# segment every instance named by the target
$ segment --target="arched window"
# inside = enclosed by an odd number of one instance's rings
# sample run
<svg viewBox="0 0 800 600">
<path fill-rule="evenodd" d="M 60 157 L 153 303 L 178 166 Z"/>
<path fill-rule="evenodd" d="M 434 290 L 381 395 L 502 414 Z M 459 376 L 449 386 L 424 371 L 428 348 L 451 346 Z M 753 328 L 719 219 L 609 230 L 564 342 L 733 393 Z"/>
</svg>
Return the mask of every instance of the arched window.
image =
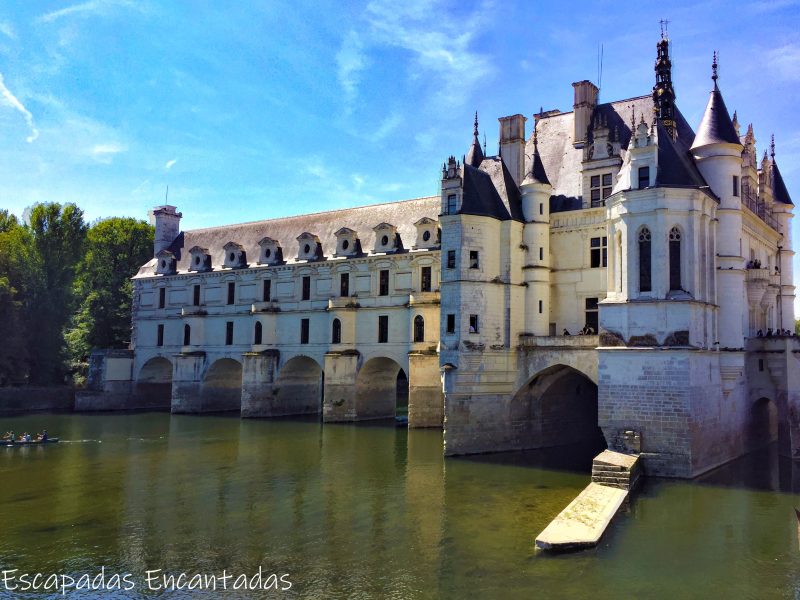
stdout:
<svg viewBox="0 0 800 600">
<path fill-rule="evenodd" d="M 639 232 L 638 238 L 639 254 L 639 292 L 647 292 L 651 291 L 651 232 L 647 227 L 643 227 Z"/>
<path fill-rule="evenodd" d="M 681 233 L 678 227 L 673 227 L 669 233 L 669 272 L 670 290 L 682 290 L 681 279 Z"/>
<path fill-rule="evenodd" d="M 191 344 L 191 328 L 189 324 L 185 324 L 184 327 L 184 333 L 183 346 L 187 346 Z"/>
<path fill-rule="evenodd" d="M 332 343 L 337 344 L 341 343 L 341 321 L 338 319 L 333 319 L 332 324 Z"/>
<path fill-rule="evenodd" d="M 256 321 L 254 328 L 254 345 L 258 345 L 262 344 L 263 334 L 263 328 L 261 322 Z"/>
<path fill-rule="evenodd" d="M 414 319 L 414 342 L 424 342 L 424 336 L 425 338 L 424 329 L 424 320 L 421 315 L 417 315 Z"/>
</svg>

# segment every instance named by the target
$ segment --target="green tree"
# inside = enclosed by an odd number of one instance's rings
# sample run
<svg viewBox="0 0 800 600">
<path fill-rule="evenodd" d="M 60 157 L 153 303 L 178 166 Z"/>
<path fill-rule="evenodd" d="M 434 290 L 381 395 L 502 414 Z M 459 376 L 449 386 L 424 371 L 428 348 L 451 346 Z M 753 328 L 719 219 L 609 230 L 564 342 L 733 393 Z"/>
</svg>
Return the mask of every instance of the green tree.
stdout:
<svg viewBox="0 0 800 600">
<path fill-rule="evenodd" d="M 795 333 L 799 336 L 800 336 L 800 319 L 795 321 Z"/>
<path fill-rule="evenodd" d="M 74 204 L 45 203 L 34 205 L 30 211 L 29 227 L 32 238 L 33 259 L 30 266 L 34 283 L 28 307 L 29 319 L 29 343 L 30 382 L 40 384 L 62 383 L 66 372 L 64 334 L 74 309 L 73 281 L 77 264 L 82 258 L 87 228 L 83 218 L 83 212 Z"/>
<path fill-rule="evenodd" d="M 27 381 L 29 367 L 30 321 L 29 310 L 35 285 L 35 275 L 31 267 L 34 262 L 32 237 L 28 229 L 20 225 L 16 218 L 5 211 L 0 211 L 0 385 L 17 382 L 22 383 Z"/>
<path fill-rule="evenodd" d="M 78 363 L 85 363 L 92 348 L 125 348 L 130 339 L 131 321 L 132 285 L 130 279 L 138 271 L 139 267 L 152 257 L 154 230 L 148 223 L 131 218 L 109 218 L 95 223 L 88 229 L 85 254 L 78 266 L 74 289 L 79 306 L 73 320 L 73 327 L 66 335 L 72 360 Z"/>
</svg>

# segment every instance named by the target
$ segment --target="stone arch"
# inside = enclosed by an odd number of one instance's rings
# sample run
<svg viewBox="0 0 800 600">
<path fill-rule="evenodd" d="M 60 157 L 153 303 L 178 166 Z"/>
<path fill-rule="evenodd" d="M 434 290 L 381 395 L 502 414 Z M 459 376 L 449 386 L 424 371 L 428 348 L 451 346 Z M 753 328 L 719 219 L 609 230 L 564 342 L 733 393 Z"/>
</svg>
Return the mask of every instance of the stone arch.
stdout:
<svg viewBox="0 0 800 600">
<path fill-rule="evenodd" d="M 775 402 L 766 397 L 761 397 L 750 405 L 746 430 L 747 444 L 750 449 L 756 449 L 765 446 L 778 439 L 778 431 L 779 423 L 778 408 Z"/>
<path fill-rule="evenodd" d="M 201 408 L 203 412 L 241 411 L 242 367 L 240 362 L 232 358 L 220 358 L 210 365 L 205 374 L 202 382 L 200 395 L 201 399 Z"/>
<path fill-rule="evenodd" d="M 371 419 L 392 417 L 396 414 L 398 397 L 398 385 L 401 373 L 405 376 L 405 371 L 398 362 L 390 358 L 381 356 L 369 359 L 360 368 L 356 377 L 356 389 L 355 410 L 359 419 Z M 407 389 L 408 381 L 407 375 L 404 381 Z"/>
<path fill-rule="evenodd" d="M 135 392 L 139 405 L 154 406 L 170 407 L 173 371 L 173 364 L 167 357 L 159 356 L 150 359 L 143 365 L 136 380 Z"/>
<path fill-rule="evenodd" d="M 323 391 L 323 369 L 316 360 L 305 355 L 296 355 L 285 362 L 279 371 L 274 384 L 270 415 L 275 416 L 310 414 L 318 414 L 321 410 Z"/>
<path fill-rule="evenodd" d="M 518 442 L 520 448 L 540 448 L 575 444 L 579 444 L 593 455 L 608 445 L 598 424 L 598 387 L 588 375 L 572 367 L 562 364 L 556 364 L 540 371 L 528 380 L 513 397 L 511 403 L 511 426 L 520 436 Z"/>
</svg>

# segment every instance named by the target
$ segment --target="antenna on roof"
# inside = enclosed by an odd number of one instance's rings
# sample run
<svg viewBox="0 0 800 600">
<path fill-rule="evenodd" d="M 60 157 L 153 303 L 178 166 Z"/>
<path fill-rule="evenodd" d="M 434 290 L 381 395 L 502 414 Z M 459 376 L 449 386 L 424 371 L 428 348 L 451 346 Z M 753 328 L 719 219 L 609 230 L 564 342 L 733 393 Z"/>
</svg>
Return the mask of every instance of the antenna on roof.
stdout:
<svg viewBox="0 0 800 600">
<path fill-rule="evenodd" d="M 603 61 L 603 54 L 604 48 L 601 42 L 598 49 L 597 70 L 598 68 L 597 81 L 597 86 L 599 90 L 602 90 L 602 83 Z M 598 97 L 600 92 L 598 90 Z"/>
<path fill-rule="evenodd" d="M 168 197 L 169 187 L 167 184 L 166 188 L 165 197 L 165 204 L 168 204 Z"/>
</svg>

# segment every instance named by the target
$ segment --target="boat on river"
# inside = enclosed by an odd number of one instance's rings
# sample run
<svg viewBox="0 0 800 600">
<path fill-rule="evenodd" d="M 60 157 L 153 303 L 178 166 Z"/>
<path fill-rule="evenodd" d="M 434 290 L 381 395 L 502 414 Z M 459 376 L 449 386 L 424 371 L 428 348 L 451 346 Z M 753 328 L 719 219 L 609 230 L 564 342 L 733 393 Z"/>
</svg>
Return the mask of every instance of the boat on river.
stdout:
<svg viewBox="0 0 800 600">
<path fill-rule="evenodd" d="M 59 438 L 53 437 L 43 441 L 39 440 L 24 441 L 4 439 L 0 443 L 8 447 L 15 446 L 24 446 L 41 445 L 59 442 Z"/>
</svg>

